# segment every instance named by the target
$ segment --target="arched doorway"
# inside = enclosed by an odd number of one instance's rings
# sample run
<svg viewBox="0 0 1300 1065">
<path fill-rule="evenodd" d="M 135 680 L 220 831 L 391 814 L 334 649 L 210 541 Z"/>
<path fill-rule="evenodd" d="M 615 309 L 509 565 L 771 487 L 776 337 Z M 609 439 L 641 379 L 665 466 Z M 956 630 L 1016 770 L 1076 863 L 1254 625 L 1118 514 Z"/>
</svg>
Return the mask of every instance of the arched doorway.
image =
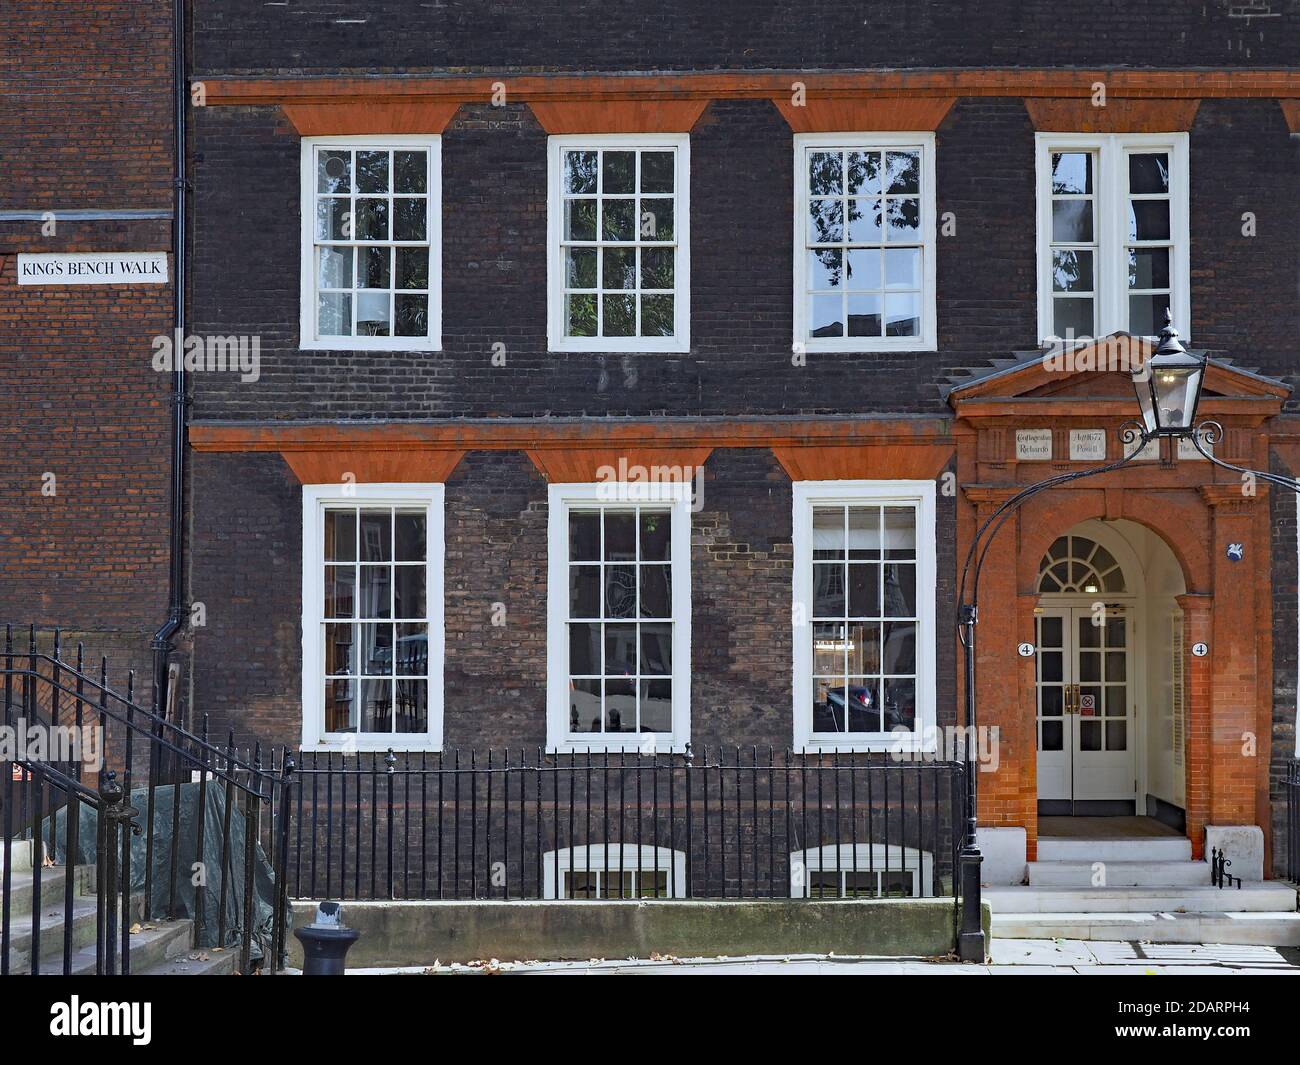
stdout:
<svg viewBox="0 0 1300 1065">
<path fill-rule="evenodd" d="M 1135 522 L 1091 520 L 1071 528 L 1052 543 L 1039 563 L 1035 617 L 1037 658 L 1035 680 L 1038 799 L 1038 815 L 1153 815 L 1181 829 L 1185 800 L 1185 686 L 1182 676 L 1182 619 L 1177 597 L 1185 591 L 1181 566 L 1164 540 Z"/>
</svg>

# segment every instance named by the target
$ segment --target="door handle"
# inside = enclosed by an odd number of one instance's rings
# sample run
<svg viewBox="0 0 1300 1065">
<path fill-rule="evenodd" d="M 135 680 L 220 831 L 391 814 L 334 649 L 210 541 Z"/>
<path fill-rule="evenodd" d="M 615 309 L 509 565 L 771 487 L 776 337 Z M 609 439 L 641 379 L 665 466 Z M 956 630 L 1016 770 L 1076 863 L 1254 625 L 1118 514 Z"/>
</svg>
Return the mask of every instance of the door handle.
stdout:
<svg viewBox="0 0 1300 1065">
<path fill-rule="evenodd" d="M 1065 686 L 1065 714 L 1077 714 L 1079 711 L 1080 697 L 1080 685 L 1069 684 Z"/>
</svg>

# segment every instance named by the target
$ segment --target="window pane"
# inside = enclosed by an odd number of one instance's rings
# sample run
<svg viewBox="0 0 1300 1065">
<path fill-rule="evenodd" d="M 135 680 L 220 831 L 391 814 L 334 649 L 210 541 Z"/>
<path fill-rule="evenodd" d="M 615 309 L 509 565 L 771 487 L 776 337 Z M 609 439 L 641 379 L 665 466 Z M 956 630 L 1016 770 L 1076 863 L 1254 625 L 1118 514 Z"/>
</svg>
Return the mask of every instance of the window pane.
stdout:
<svg viewBox="0 0 1300 1065">
<path fill-rule="evenodd" d="M 423 151 L 394 151 L 395 184 L 394 191 L 398 193 L 418 193 L 422 194 L 427 192 L 427 153 Z"/>
<path fill-rule="evenodd" d="M 355 651 L 355 626 L 350 623 L 346 624 L 326 624 L 324 628 L 325 650 L 325 671 L 327 675 L 357 675 Z"/>
<path fill-rule="evenodd" d="M 390 263 L 392 252 L 391 247 L 367 247 L 358 249 L 358 255 L 360 259 L 361 271 L 360 286 L 366 288 L 388 289 L 391 285 Z"/>
<path fill-rule="evenodd" d="M 828 296 L 812 296 L 809 301 L 809 331 L 811 336 L 817 338 L 845 336 L 844 321 L 844 306 L 842 298 L 838 295 Z"/>
<path fill-rule="evenodd" d="M 571 510 L 569 514 L 569 556 L 571 560 L 599 561 L 601 557 L 601 513 L 597 510 Z"/>
<path fill-rule="evenodd" d="M 813 559 L 842 558 L 845 548 L 845 512 L 843 507 L 815 507 L 813 511 L 812 527 L 813 531 Z"/>
<path fill-rule="evenodd" d="M 352 334 L 351 311 L 351 295 L 344 293 L 321 293 L 318 297 L 318 333 L 322 336 L 348 336 Z"/>
<path fill-rule="evenodd" d="M 327 732 L 355 732 L 357 729 L 356 680 L 325 680 L 324 686 L 325 726 Z"/>
<path fill-rule="evenodd" d="M 596 296 L 592 294 L 572 294 L 567 296 L 565 334 L 569 336 L 594 337 L 597 332 L 597 323 Z"/>
<path fill-rule="evenodd" d="M 358 199 L 356 203 L 355 238 L 359 240 L 389 240 L 389 202 L 385 199 Z"/>
<path fill-rule="evenodd" d="M 598 251 L 593 248 L 570 248 L 565 251 L 566 260 L 565 285 L 570 288 L 593 289 L 597 286 L 597 267 Z"/>
<path fill-rule="evenodd" d="M 1129 190 L 1131 194 L 1165 194 L 1169 192 L 1169 167 L 1167 153 L 1129 154 Z"/>
<path fill-rule="evenodd" d="M 920 335 L 920 294 L 914 293 L 888 293 L 885 299 L 885 330 L 887 336 L 911 336 L 915 337 Z"/>
<path fill-rule="evenodd" d="M 818 563 L 813 565 L 813 617 L 822 618 L 845 617 L 846 604 L 846 571 L 843 563 Z"/>
<path fill-rule="evenodd" d="M 878 560 L 881 556 L 881 507 L 853 505 L 847 509 L 848 542 L 848 558 L 856 560 Z"/>
<path fill-rule="evenodd" d="M 569 731 L 576 733 L 601 731 L 602 713 L 602 680 L 573 680 L 570 684 L 570 710 Z"/>
<path fill-rule="evenodd" d="M 883 604 L 884 616 L 896 618 L 913 618 L 917 616 L 916 603 L 916 568 L 914 564 L 902 563 L 886 563 L 884 567 L 883 586 Z"/>
<path fill-rule="evenodd" d="M 393 671 L 393 625 L 387 621 L 382 623 L 363 623 L 358 626 L 358 639 L 357 660 L 360 674 L 372 676 L 390 676 Z"/>
<path fill-rule="evenodd" d="M 675 334 L 674 311 L 674 297 L 670 295 L 648 295 L 641 297 L 641 324 L 640 333 L 644 336 L 671 336 Z"/>
<path fill-rule="evenodd" d="M 595 200 L 587 199 L 565 201 L 565 239 L 572 240 L 591 241 L 596 239 L 596 224 L 597 208 Z"/>
<path fill-rule="evenodd" d="M 635 239 L 636 229 L 635 224 L 635 201 L 630 199 L 607 200 L 601 201 L 601 238 L 607 240 L 630 241 Z"/>
<path fill-rule="evenodd" d="M 1063 722 L 1058 720 L 1054 721 L 1044 720 L 1041 724 L 1041 750 L 1048 751 L 1059 751 L 1063 749 Z"/>
<path fill-rule="evenodd" d="M 428 731 L 428 681 L 423 679 L 403 679 L 396 681 L 396 732 L 405 734 L 424 733 Z"/>
<path fill-rule="evenodd" d="M 884 514 L 885 557 L 889 559 L 915 559 L 916 535 L 916 510 L 911 507 L 886 507 Z"/>
<path fill-rule="evenodd" d="M 918 152 L 891 152 L 886 153 L 886 192 L 893 193 L 915 194 L 920 192 L 920 160 Z"/>
<path fill-rule="evenodd" d="M 1052 153 L 1052 193 L 1057 194 L 1091 194 L 1093 190 L 1093 155 L 1085 152 Z"/>
<path fill-rule="evenodd" d="M 898 199 L 893 197 L 886 201 L 887 237 L 890 241 L 918 241 L 920 237 L 920 199 L 915 197 Z"/>
<path fill-rule="evenodd" d="M 1078 250 L 1052 250 L 1052 282 L 1054 291 L 1069 292 L 1093 292 L 1094 286 L 1093 252 Z"/>
<path fill-rule="evenodd" d="M 865 196 L 872 197 L 879 196 L 881 192 L 881 152 L 850 151 L 847 156 L 848 194 L 854 196 Z"/>
<path fill-rule="evenodd" d="M 670 548 L 671 514 L 665 510 L 641 510 L 640 515 L 640 557 L 642 561 L 667 561 L 670 557 Z"/>
<path fill-rule="evenodd" d="M 424 561 L 426 556 L 426 516 L 424 510 L 408 510 L 398 509 L 395 515 L 396 545 L 396 560 L 401 561 Z"/>
<path fill-rule="evenodd" d="M 844 213 L 842 200 L 833 200 L 811 200 L 808 206 L 808 239 L 810 243 L 817 244 L 834 243 L 844 240 Z"/>
<path fill-rule="evenodd" d="M 839 720 L 845 721 L 844 711 L 847 707 L 846 732 L 881 732 L 879 705 L 880 680 L 869 677 L 850 677 L 847 688 L 842 686 L 832 691 L 832 701 L 838 693 L 840 705 Z"/>
<path fill-rule="evenodd" d="M 384 193 L 389 191 L 389 156 L 387 150 L 363 150 L 357 152 L 356 158 L 357 166 L 357 191 L 361 193 Z"/>
<path fill-rule="evenodd" d="M 637 625 L 633 623 L 605 623 L 604 628 L 605 674 L 612 676 L 631 676 L 637 674 Z"/>
<path fill-rule="evenodd" d="M 879 294 L 862 294 L 850 293 L 847 298 L 848 312 L 848 336 L 881 336 L 881 313 L 882 299 Z"/>
<path fill-rule="evenodd" d="M 353 566 L 326 566 L 325 571 L 325 593 L 324 616 L 328 618 L 337 617 L 343 618 L 355 616 L 355 588 L 356 572 Z"/>
<path fill-rule="evenodd" d="M 641 184 L 640 191 L 644 193 L 670 193 L 674 191 L 674 169 L 675 153 L 668 151 L 646 151 L 641 154 Z"/>
<path fill-rule="evenodd" d="M 848 240 L 853 243 L 877 243 L 882 239 L 881 230 L 882 200 L 862 198 L 848 200 Z"/>
<path fill-rule="evenodd" d="M 606 561 L 634 561 L 636 557 L 637 518 L 634 511 L 605 510 L 604 515 L 604 557 Z"/>
<path fill-rule="evenodd" d="M 1052 203 L 1052 238 L 1053 242 L 1074 243 L 1091 243 L 1093 239 L 1093 209 L 1092 202 L 1087 200 L 1059 200 Z"/>
<path fill-rule="evenodd" d="M 325 559 L 331 561 L 352 561 L 356 559 L 356 510 L 334 510 L 325 511 Z"/>
<path fill-rule="evenodd" d="M 812 625 L 813 659 L 813 674 L 818 675 L 829 675 L 842 674 L 845 669 L 847 642 L 846 627 L 842 624 L 821 623 Z"/>
<path fill-rule="evenodd" d="M 358 687 L 361 716 L 361 732 L 392 732 L 392 697 L 393 685 L 391 679 L 362 678 L 358 683 Z"/>
<path fill-rule="evenodd" d="M 395 569 L 395 581 L 396 617 L 411 619 L 420 619 L 427 616 L 426 595 L 426 571 L 424 566 L 402 566 Z"/>
<path fill-rule="evenodd" d="M 1134 295 L 1129 297 L 1129 318 L 1128 331 L 1135 336 L 1158 336 L 1164 325 L 1165 311 L 1170 305 L 1170 296 L 1166 293 L 1151 295 Z"/>
<path fill-rule="evenodd" d="M 395 250 L 397 269 L 397 287 L 403 289 L 428 289 L 428 270 L 429 250 L 425 248 L 399 248 Z"/>
<path fill-rule="evenodd" d="M 919 248 L 886 248 L 884 254 L 886 287 L 893 288 L 920 289 L 922 284 L 921 273 L 921 252 Z"/>
<path fill-rule="evenodd" d="M 631 679 L 607 679 L 605 683 L 605 730 L 612 733 L 635 732 L 637 716 L 637 682 Z"/>
<path fill-rule="evenodd" d="M 671 241 L 675 234 L 675 202 L 670 198 L 647 198 L 641 200 L 641 215 L 638 221 L 640 239 L 652 241 Z"/>
<path fill-rule="evenodd" d="M 636 287 L 636 248 L 606 248 L 601 251 L 602 261 L 602 286 L 607 289 L 631 289 Z"/>
<path fill-rule="evenodd" d="M 597 623 L 570 623 L 569 629 L 570 673 L 576 676 L 600 675 L 601 671 L 601 625 Z"/>
<path fill-rule="evenodd" d="M 631 151 L 607 151 L 602 154 L 602 191 L 605 195 L 620 193 L 633 193 L 635 189 L 635 165 L 636 153 Z"/>
<path fill-rule="evenodd" d="M 672 680 L 641 680 L 640 685 L 641 695 L 639 713 L 639 727 L 641 732 L 663 733 L 672 732 Z"/>
<path fill-rule="evenodd" d="M 349 248 L 318 247 L 318 286 L 323 289 L 334 288 L 350 289 L 352 284 L 353 250 Z"/>
<path fill-rule="evenodd" d="M 1141 241 L 1154 240 L 1168 240 L 1170 235 L 1170 204 L 1168 200 L 1143 200 L 1129 202 L 1129 239 Z"/>
<path fill-rule="evenodd" d="M 880 617 L 880 564 L 874 563 L 857 563 L 848 565 L 848 617 L 873 618 Z"/>
<path fill-rule="evenodd" d="M 633 336 L 636 332 L 636 298 L 632 295 L 605 295 L 602 299 L 603 325 L 603 335 L 609 337 Z"/>
<path fill-rule="evenodd" d="M 667 618 L 672 616 L 671 603 L 671 580 L 670 567 L 663 565 L 642 565 L 640 569 L 640 615 L 644 617 Z"/>
<path fill-rule="evenodd" d="M 880 622 L 869 622 L 855 621 L 847 623 L 845 645 L 847 669 L 851 675 L 875 674 L 880 672 L 881 664 L 881 640 L 882 628 Z"/>
<path fill-rule="evenodd" d="M 395 664 L 395 674 L 400 677 L 417 677 L 428 676 L 428 626 L 424 623 L 400 623 L 396 625 L 397 649 Z"/>
<path fill-rule="evenodd" d="M 672 289 L 674 285 L 675 252 L 669 248 L 648 248 L 644 247 L 640 249 L 641 287 L 647 289 Z"/>
<path fill-rule="evenodd" d="M 1135 249 L 1131 248 L 1128 252 L 1129 289 L 1168 289 L 1170 285 L 1169 260 L 1169 248 L 1147 248 Z"/>
<path fill-rule="evenodd" d="M 648 623 L 640 625 L 640 672 L 644 675 L 672 675 L 672 625 L 665 623 Z"/>
<path fill-rule="evenodd" d="M 1093 313 L 1093 298 L 1060 298 L 1053 299 L 1053 331 L 1056 336 L 1062 338 L 1094 336 Z"/>
<path fill-rule="evenodd" d="M 840 288 L 843 277 L 843 251 L 837 248 L 809 250 L 808 255 L 808 284 L 810 289 L 819 290 L 830 290 Z"/>
<path fill-rule="evenodd" d="M 910 679 L 885 678 L 882 682 L 884 692 L 883 707 L 883 731 L 891 731 L 899 728 L 914 731 L 916 723 L 915 692 L 915 681 Z"/>
<path fill-rule="evenodd" d="M 396 335 L 422 337 L 428 335 L 428 296 L 423 294 L 417 295 L 407 295 L 399 293 L 396 297 Z"/>
<path fill-rule="evenodd" d="M 566 151 L 564 155 L 564 187 L 566 192 L 578 194 L 594 194 L 597 190 L 597 167 L 598 153 L 594 151 Z"/>
<path fill-rule="evenodd" d="M 843 160 L 840 152 L 810 152 L 808 156 L 809 174 L 809 194 L 813 196 L 832 195 L 842 194 L 843 188 Z"/>
<path fill-rule="evenodd" d="M 357 294 L 357 335 L 362 336 L 388 336 L 391 332 L 391 301 L 388 292 L 363 292 Z"/>
<path fill-rule="evenodd" d="M 846 283 L 848 288 L 854 290 L 878 290 L 881 286 L 881 250 L 874 248 L 867 249 L 849 249 L 847 253 L 847 268 Z M 885 255 L 908 254 L 904 249 L 890 249 Z"/>
<path fill-rule="evenodd" d="M 599 618 L 601 614 L 601 568 L 597 566 L 574 566 L 569 567 L 569 613 L 572 618 Z"/>
<path fill-rule="evenodd" d="M 427 222 L 428 200 L 422 199 L 398 199 L 394 201 L 395 219 L 393 238 L 400 241 L 422 241 L 427 239 Z"/>
<path fill-rule="evenodd" d="M 351 240 L 353 236 L 353 228 L 351 222 L 351 201 L 346 198 L 329 197 L 319 199 L 317 203 L 317 228 L 316 235 L 318 240 L 332 240 L 336 241 Z"/>
<path fill-rule="evenodd" d="M 883 626 L 882 672 L 886 674 L 916 674 L 916 624 L 912 622 L 886 622 Z"/>
<path fill-rule="evenodd" d="M 637 568 L 633 565 L 605 565 L 603 573 L 603 600 L 605 617 L 630 619 L 637 617 Z"/>
<path fill-rule="evenodd" d="M 317 154 L 317 191 L 327 193 L 349 193 L 351 186 L 351 153 L 347 150 L 323 150 Z"/>
</svg>

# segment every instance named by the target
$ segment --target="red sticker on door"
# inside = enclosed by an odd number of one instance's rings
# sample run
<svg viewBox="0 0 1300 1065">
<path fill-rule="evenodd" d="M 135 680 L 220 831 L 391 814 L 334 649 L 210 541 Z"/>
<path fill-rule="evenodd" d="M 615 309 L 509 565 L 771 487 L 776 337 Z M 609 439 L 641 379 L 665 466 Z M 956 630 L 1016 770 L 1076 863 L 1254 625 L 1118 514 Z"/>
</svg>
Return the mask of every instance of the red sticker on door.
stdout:
<svg viewBox="0 0 1300 1065">
<path fill-rule="evenodd" d="M 1080 696 L 1080 716 L 1096 716 L 1096 695 L 1086 694 Z"/>
</svg>

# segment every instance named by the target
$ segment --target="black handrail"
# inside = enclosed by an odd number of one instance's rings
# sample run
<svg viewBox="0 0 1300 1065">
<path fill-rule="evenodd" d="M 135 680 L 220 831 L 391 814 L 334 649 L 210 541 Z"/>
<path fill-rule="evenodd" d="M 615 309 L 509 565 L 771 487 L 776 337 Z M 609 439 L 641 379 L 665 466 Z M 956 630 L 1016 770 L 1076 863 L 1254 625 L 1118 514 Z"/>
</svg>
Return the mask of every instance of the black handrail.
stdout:
<svg viewBox="0 0 1300 1065">
<path fill-rule="evenodd" d="M 254 894 L 259 847 L 270 859 L 273 886 L 269 942 L 262 948 L 264 972 L 283 969 L 288 915 L 283 870 L 288 859 L 286 811 L 292 807 L 293 759 L 284 757 L 263 768 L 260 749 L 238 753 L 232 732 L 224 749 L 209 741 L 206 716 L 200 737 L 135 701 L 134 673 L 128 671 L 125 694 L 108 685 L 108 659 L 101 659 L 98 679 L 87 672 L 83 645 L 78 644 L 74 663 L 63 659 L 61 635 L 56 630 L 52 654 L 38 649 L 34 627 L 30 627 L 27 651 L 15 649 L 12 626 L 6 626 L 0 673 L 3 680 L 3 722 L 11 731 L 19 725 L 24 742 L 36 737 L 44 746 L 0 763 L 4 861 L 0 882 L 0 970 L 8 972 L 21 930 L 15 930 L 12 855 L 14 842 L 27 841 L 32 849 L 29 967 L 40 971 L 43 862 L 58 853 L 58 817 L 64 818 L 63 972 L 72 972 L 78 860 L 83 851 L 77 834 L 84 807 L 94 807 L 97 822 L 95 886 L 96 972 L 129 974 L 132 916 L 148 920 L 181 916 L 178 885 L 193 883 L 193 946 L 237 946 L 240 971 L 252 968 Z M 131 836 L 144 836 L 144 871 L 133 880 Z M 219 887 L 219 916 L 214 925 L 205 918 L 214 876 Z M 225 802 L 215 840 L 206 824 L 210 803 Z M 171 796 L 170 826 L 159 825 L 160 789 Z M 186 789 L 192 785 L 193 817 L 181 818 Z M 155 872 L 168 878 L 164 892 L 155 891 Z M 143 811 L 130 805 L 135 794 L 144 796 Z M 216 870 L 209 870 L 209 855 L 218 855 Z M 241 858 L 234 848 L 242 831 Z"/>
</svg>

